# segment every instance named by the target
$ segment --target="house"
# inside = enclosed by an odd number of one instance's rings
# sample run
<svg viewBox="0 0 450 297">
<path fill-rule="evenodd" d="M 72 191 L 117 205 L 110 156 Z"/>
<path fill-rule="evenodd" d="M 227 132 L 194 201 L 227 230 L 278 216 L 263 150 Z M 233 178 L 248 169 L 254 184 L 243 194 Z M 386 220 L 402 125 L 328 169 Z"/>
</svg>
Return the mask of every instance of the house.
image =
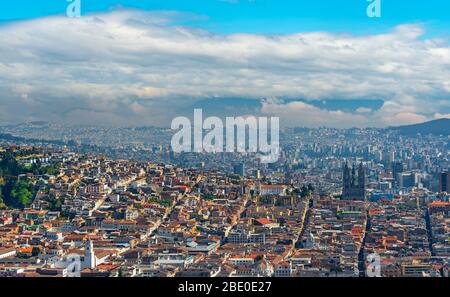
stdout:
<svg viewBox="0 0 450 297">
<path fill-rule="evenodd" d="M 291 262 L 280 262 L 282 263 L 278 263 L 274 272 L 274 276 L 277 277 L 289 277 L 291 276 L 293 271 Z"/>
<path fill-rule="evenodd" d="M 286 185 L 260 185 L 260 195 L 285 195 L 287 187 Z"/>
<path fill-rule="evenodd" d="M 15 256 L 16 254 L 16 249 L 14 248 L 0 248 L 0 259 L 2 259 Z"/>
</svg>

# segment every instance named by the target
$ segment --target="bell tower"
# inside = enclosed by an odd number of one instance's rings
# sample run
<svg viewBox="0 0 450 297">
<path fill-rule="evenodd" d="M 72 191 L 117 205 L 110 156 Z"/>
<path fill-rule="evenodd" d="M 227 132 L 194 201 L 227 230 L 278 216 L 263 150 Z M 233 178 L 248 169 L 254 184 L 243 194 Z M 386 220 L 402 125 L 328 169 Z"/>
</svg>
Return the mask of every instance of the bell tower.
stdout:
<svg viewBox="0 0 450 297">
<path fill-rule="evenodd" d="M 96 261 L 95 254 L 93 246 L 93 242 L 90 240 L 88 240 L 85 244 L 85 265 L 83 265 L 87 268 L 94 269 L 96 266 Z"/>
</svg>

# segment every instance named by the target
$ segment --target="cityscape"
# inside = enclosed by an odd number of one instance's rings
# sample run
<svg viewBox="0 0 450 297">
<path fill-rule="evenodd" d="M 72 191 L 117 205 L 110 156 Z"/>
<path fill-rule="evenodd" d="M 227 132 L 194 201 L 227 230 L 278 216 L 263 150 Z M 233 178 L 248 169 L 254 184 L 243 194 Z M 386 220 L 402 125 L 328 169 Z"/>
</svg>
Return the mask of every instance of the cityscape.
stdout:
<svg viewBox="0 0 450 297">
<path fill-rule="evenodd" d="M 282 129 L 280 138 L 281 155 L 277 163 L 263 164 L 252 154 L 224 153 L 217 155 L 173 152 L 169 146 L 171 130 L 151 127 L 141 128 L 64 127 L 63 135 L 52 132 L 58 127 L 44 122 L 1 126 L 1 153 L 0 274 L 6 276 L 188 277 L 349 277 L 370 276 L 393 277 L 447 277 L 449 270 L 449 184 L 449 134 L 436 134 L 436 129 L 449 127 L 449 120 L 439 120 L 423 125 L 384 129 L 337 129 L 323 128 Z M 114 141 L 114 135 L 121 135 L 122 141 Z"/>
</svg>

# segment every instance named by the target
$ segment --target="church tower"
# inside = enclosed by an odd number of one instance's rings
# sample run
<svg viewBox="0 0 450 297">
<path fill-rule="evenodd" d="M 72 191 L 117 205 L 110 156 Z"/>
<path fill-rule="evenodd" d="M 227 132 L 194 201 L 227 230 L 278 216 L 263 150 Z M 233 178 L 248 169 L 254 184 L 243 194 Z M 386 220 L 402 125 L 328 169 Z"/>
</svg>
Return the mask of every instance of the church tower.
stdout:
<svg viewBox="0 0 450 297">
<path fill-rule="evenodd" d="M 350 170 L 347 162 L 344 166 L 343 171 L 343 192 L 347 192 L 350 188 Z"/>
<path fill-rule="evenodd" d="M 359 166 L 357 171 L 356 167 L 353 163 L 351 170 L 350 168 L 347 163 L 346 163 L 343 169 L 343 183 L 342 200 L 354 200 L 365 201 L 365 190 L 366 186 L 365 181 L 365 171 L 361 162 Z"/>
<path fill-rule="evenodd" d="M 365 172 L 362 163 L 360 163 L 358 171 L 358 186 L 361 194 L 365 196 Z"/>
<path fill-rule="evenodd" d="M 96 259 L 93 244 L 94 243 L 90 240 L 88 240 L 85 244 L 85 250 L 84 263 L 84 267 L 87 268 L 94 269 L 96 266 Z"/>
</svg>

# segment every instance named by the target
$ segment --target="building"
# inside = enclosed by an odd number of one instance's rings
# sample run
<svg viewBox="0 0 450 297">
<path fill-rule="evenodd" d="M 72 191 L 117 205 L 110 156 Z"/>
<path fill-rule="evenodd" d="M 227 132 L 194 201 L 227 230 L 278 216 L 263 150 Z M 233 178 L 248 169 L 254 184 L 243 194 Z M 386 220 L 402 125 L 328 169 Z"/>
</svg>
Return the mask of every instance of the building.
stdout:
<svg viewBox="0 0 450 297">
<path fill-rule="evenodd" d="M 90 269 L 95 269 L 99 264 L 104 263 L 108 255 L 101 255 L 97 257 L 94 250 L 93 241 L 86 241 L 84 245 L 85 246 L 84 253 L 80 255 L 76 253 L 69 254 L 62 257 L 60 261 L 56 262 L 54 268 L 58 269 L 63 268 L 65 269 L 68 268 L 76 274 L 73 275 L 78 275 L 82 270 L 87 268 Z"/>
<path fill-rule="evenodd" d="M 420 182 L 420 175 L 416 174 L 418 173 L 408 172 L 404 172 L 406 173 L 398 173 L 397 176 L 397 184 L 399 188 L 411 188 L 418 185 Z"/>
<path fill-rule="evenodd" d="M 272 185 L 262 184 L 264 185 L 260 185 L 258 190 L 256 191 L 261 195 L 285 195 L 287 187 L 288 186 L 282 185 Z"/>
<path fill-rule="evenodd" d="M 292 276 L 293 270 L 291 262 L 282 262 L 278 264 L 274 272 L 274 277 L 288 277 Z"/>
<path fill-rule="evenodd" d="M 431 270 L 431 265 L 429 264 L 413 263 L 411 264 L 403 264 L 402 267 L 402 276 L 405 277 L 422 277 L 427 274 L 430 274 Z"/>
<path fill-rule="evenodd" d="M 450 192 L 450 171 L 446 171 L 448 172 L 444 172 L 439 175 L 439 191 L 442 192 Z"/>
<path fill-rule="evenodd" d="M 233 168 L 233 173 L 240 176 L 244 177 L 245 175 L 245 167 L 244 163 L 242 163 L 235 165 Z"/>
<path fill-rule="evenodd" d="M 396 185 L 398 185 L 398 181 L 397 179 L 398 175 L 404 171 L 403 164 L 402 162 L 394 162 L 392 165 L 392 175 L 394 179 Z"/>
<path fill-rule="evenodd" d="M 15 248 L 7 248 L 1 249 L 0 247 L 0 259 L 11 257 L 15 256 L 16 254 L 16 252 Z"/>
<path fill-rule="evenodd" d="M 365 172 L 362 163 L 359 166 L 358 170 L 358 174 L 356 174 L 356 169 L 354 164 L 352 167 L 352 169 L 350 169 L 347 163 L 346 163 L 343 169 L 343 185 L 342 200 L 354 200 L 365 201 L 365 192 L 366 188 L 365 179 Z"/>
<path fill-rule="evenodd" d="M 258 243 L 265 244 L 266 240 L 265 233 L 258 233 L 242 231 L 232 231 L 227 238 L 227 242 L 229 243 L 236 244 L 254 244 Z"/>
<path fill-rule="evenodd" d="M 257 256 L 258 255 L 251 255 L 247 256 L 243 255 L 234 255 L 236 256 L 231 256 L 228 260 L 228 262 L 232 265 L 242 266 L 251 265 L 255 264 Z"/>
</svg>

